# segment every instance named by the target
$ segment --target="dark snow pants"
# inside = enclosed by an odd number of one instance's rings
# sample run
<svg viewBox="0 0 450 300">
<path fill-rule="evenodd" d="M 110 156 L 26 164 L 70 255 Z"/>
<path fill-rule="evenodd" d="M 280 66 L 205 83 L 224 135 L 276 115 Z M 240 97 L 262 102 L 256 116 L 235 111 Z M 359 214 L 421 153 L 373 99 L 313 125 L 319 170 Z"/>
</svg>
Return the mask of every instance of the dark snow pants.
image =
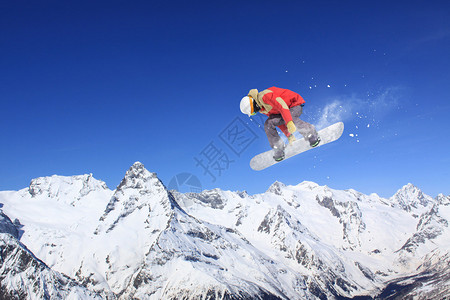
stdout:
<svg viewBox="0 0 450 300">
<path fill-rule="evenodd" d="M 293 120 L 298 132 L 308 141 L 315 141 L 318 135 L 315 127 L 311 124 L 304 121 L 299 118 L 303 111 L 303 107 L 301 105 L 290 108 L 290 112 L 292 116 Z M 283 143 L 284 144 L 277 131 L 277 126 L 284 125 L 286 124 L 281 114 L 278 114 L 269 116 L 267 120 L 265 121 L 264 128 L 269 141 L 271 147 L 277 146 L 277 148 L 284 147 Z"/>
</svg>

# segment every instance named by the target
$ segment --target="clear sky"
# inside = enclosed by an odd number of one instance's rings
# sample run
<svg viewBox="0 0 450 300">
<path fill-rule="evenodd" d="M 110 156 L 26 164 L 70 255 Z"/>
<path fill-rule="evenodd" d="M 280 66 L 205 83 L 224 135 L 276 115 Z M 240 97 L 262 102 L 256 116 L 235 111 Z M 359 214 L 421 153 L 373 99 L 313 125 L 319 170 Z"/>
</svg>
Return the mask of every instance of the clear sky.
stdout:
<svg viewBox="0 0 450 300">
<path fill-rule="evenodd" d="M 412 183 L 431 196 L 450 193 L 450 1 L 119 1 L 0 1 L 0 190 L 17 190 L 27 186 L 32 178 L 53 175 L 74 175 L 92 173 L 114 190 L 127 170 L 136 161 L 141 161 L 151 172 L 156 172 L 167 186 L 176 174 L 188 173 L 197 177 L 203 189 L 247 190 L 250 194 L 264 192 L 275 180 L 294 185 L 306 180 L 337 189 L 352 188 L 367 194 L 374 192 L 388 198 L 406 183 Z M 297 156 L 258 173 L 249 168 L 249 160 L 269 147 L 263 130 L 257 126 L 261 119 L 251 120 L 239 111 L 239 101 L 251 88 L 264 89 L 271 86 L 287 88 L 300 93 L 307 102 L 302 118 L 320 127 L 340 120 L 345 123 L 345 132 L 340 140 Z"/>
</svg>

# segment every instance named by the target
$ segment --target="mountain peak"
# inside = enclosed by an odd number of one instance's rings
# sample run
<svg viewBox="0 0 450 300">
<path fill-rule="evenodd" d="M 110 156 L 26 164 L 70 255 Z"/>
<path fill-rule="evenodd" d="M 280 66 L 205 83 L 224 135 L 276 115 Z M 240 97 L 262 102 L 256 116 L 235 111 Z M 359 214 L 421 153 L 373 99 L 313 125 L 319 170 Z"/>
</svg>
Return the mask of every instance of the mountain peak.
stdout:
<svg viewBox="0 0 450 300">
<path fill-rule="evenodd" d="M 173 207 L 179 207 L 155 173 L 149 172 L 142 163 L 136 162 L 128 169 L 123 179 L 116 189 L 105 210 L 103 215 L 100 219 L 105 226 L 102 228 L 107 228 L 107 232 L 115 228 L 119 221 L 126 220 L 128 215 L 133 215 L 132 219 L 140 220 L 144 224 L 149 224 L 151 219 L 155 219 L 155 215 L 165 219 L 171 214 Z M 99 227 L 95 232 L 99 232 L 103 229 Z"/>
<path fill-rule="evenodd" d="M 155 178 L 158 181 L 156 173 L 152 173 L 147 170 L 143 164 L 139 162 L 135 162 L 126 172 L 126 174 L 117 188 L 117 190 L 123 190 L 128 188 L 132 188 L 141 189 L 148 184 L 145 184 Z"/>
<path fill-rule="evenodd" d="M 444 196 L 442 193 L 440 194 L 436 197 L 436 199 L 439 204 L 447 206 L 450 205 L 450 196 Z"/>
<path fill-rule="evenodd" d="M 399 205 L 403 209 L 407 211 L 411 211 L 412 209 L 416 209 L 420 207 L 426 207 L 432 202 L 432 198 L 428 196 L 423 194 L 423 193 L 419 188 L 409 182 L 408 184 L 399 189 L 394 196 L 391 197 L 392 202 Z"/>
<path fill-rule="evenodd" d="M 420 189 L 411 183 L 408 183 L 398 190 L 394 196 L 393 197 L 411 196 L 415 195 L 418 196 L 422 195 L 422 193 Z"/>
<path fill-rule="evenodd" d="M 137 161 L 129 168 L 132 169 L 145 169 L 144 164 L 138 161 Z"/>
<path fill-rule="evenodd" d="M 316 183 L 311 181 L 304 181 L 300 183 L 296 186 L 300 187 L 305 190 L 312 190 L 319 187 L 319 184 Z"/>
<path fill-rule="evenodd" d="M 70 203 L 83 197 L 94 191 L 104 191 L 108 190 L 106 183 L 100 180 L 95 179 L 91 174 L 83 174 L 85 175 L 66 176 L 52 175 L 54 176 L 42 177 L 32 179 L 28 188 L 28 192 L 32 198 L 41 197 L 46 197 L 53 198 Z"/>
<path fill-rule="evenodd" d="M 152 174 L 154 173 L 150 173 L 141 162 L 137 161 L 127 170 L 125 177 L 137 178 L 138 177 L 145 177 L 149 175 L 147 174 Z"/>
<path fill-rule="evenodd" d="M 413 184 L 411 183 L 409 183 L 405 185 L 400 189 L 403 190 L 408 190 L 412 191 L 421 190 Z"/>
<path fill-rule="evenodd" d="M 282 189 L 287 186 L 283 183 L 278 181 L 275 181 L 269 188 L 267 191 L 273 193 L 277 195 L 281 195 L 282 193 Z"/>
</svg>

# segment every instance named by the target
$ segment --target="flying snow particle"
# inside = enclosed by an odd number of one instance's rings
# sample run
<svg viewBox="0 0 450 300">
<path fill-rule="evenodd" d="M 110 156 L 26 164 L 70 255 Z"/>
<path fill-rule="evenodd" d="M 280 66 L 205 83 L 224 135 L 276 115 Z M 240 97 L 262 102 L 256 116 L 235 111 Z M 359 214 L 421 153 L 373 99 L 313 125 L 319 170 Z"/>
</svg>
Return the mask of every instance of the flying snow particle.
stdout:
<svg viewBox="0 0 450 300">
<path fill-rule="evenodd" d="M 354 134 L 352 133 L 349 134 L 350 137 L 354 137 Z"/>
<path fill-rule="evenodd" d="M 370 124 L 367 124 L 367 128 L 370 128 Z"/>
<path fill-rule="evenodd" d="M 330 85 L 327 85 L 328 88 L 330 88 Z"/>
</svg>

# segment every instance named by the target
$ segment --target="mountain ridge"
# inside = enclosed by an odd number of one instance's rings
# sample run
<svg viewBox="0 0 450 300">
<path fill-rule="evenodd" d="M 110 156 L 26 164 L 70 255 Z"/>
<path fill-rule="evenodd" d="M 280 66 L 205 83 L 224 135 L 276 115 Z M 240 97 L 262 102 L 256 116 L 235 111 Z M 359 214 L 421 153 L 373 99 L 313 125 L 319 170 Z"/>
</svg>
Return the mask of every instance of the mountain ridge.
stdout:
<svg viewBox="0 0 450 300">
<path fill-rule="evenodd" d="M 168 190 L 154 172 L 149 172 L 142 163 L 137 162 L 131 166 L 115 190 L 109 190 L 104 182 L 93 178 L 92 174 L 65 177 L 61 176 L 42 177 L 31 181 L 30 187 L 19 191 L 0 192 L 0 202 L 7 218 L 15 218 L 22 232 L 21 241 L 51 268 L 63 273 L 107 299 L 134 297 L 140 299 L 207 297 L 214 299 L 242 299 L 251 297 L 285 299 L 348 298 L 386 293 L 390 283 L 401 286 L 401 277 L 413 276 L 421 266 L 428 265 L 427 273 L 439 269 L 449 256 L 448 225 L 450 214 L 450 197 L 441 194 L 433 199 L 411 184 L 407 184 L 391 197 L 386 199 L 375 194 L 365 195 L 352 189 L 341 191 L 306 181 L 292 187 L 276 181 L 264 193 L 251 195 L 245 192 L 224 191 L 219 189 L 183 194 Z M 434 257 L 433 263 L 429 263 L 429 257 Z"/>
</svg>

